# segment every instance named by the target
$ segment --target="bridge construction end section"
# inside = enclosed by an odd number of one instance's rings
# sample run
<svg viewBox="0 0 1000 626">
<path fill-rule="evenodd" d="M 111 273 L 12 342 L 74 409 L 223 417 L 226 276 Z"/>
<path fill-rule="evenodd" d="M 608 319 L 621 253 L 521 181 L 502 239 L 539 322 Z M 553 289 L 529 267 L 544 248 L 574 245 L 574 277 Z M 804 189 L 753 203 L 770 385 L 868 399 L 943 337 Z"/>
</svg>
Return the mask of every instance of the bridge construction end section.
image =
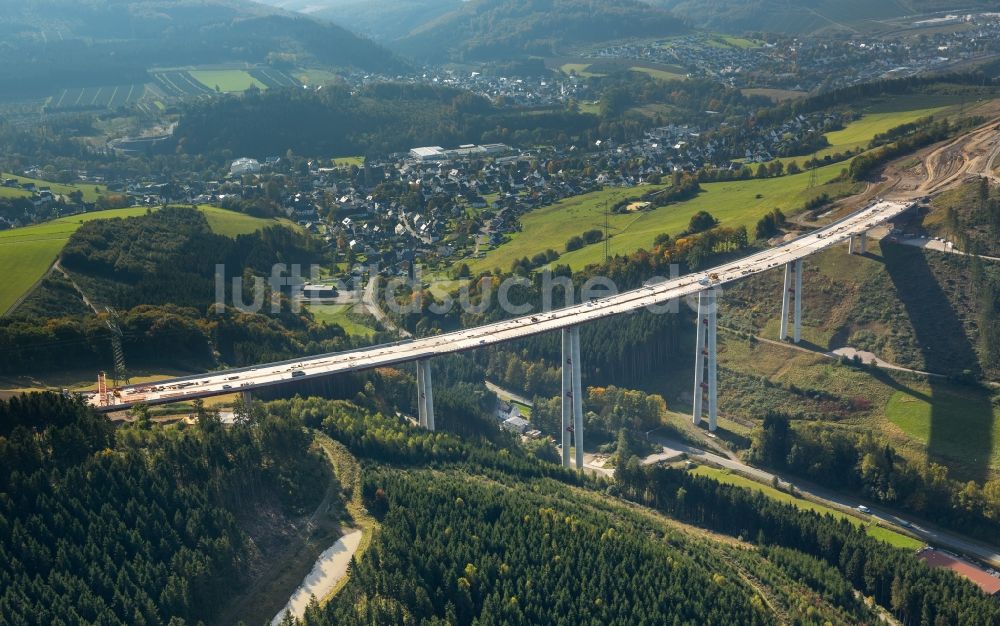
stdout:
<svg viewBox="0 0 1000 626">
<path fill-rule="evenodd" d="M 715 290 L 701 291 L 698 297 L 698 322 L 696 336 L 696 353 L 693 404 L 693 422 L 696 426 L 701 424 L 707 399 L 709 430 L 714 432 L 717 427 L 717 297 Z"/>
<path fill-rule="evenodd" d="M 789 337 L 788 324 L 790 309 L 792 314 L 793 324 L 792 339 L 797 345 L 801 340 L 802 298 L 803 266 L 803 260 L 798 260 L 785 264 L 779 340 L 784 341 Z"/>
</svg>

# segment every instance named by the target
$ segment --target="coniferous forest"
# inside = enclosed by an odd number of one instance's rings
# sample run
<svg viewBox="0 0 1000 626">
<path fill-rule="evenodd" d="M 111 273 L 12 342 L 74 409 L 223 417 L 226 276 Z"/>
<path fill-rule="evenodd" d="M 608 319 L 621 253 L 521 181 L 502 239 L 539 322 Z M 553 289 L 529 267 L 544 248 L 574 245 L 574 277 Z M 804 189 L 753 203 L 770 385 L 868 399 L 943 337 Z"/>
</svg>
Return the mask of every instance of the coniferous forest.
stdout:
<svg viewBox="0 0 1000 626">
<path fill-rule="evenodd" d="M 622 459 L 615 481 L 581 476 L 537 457 L 501 433 L 429 432 L 377 409 L 384 399 L 370 384 L 353 401 L 297 398 L 256 405 L 228 428 L 200 406 L 196 425 L 155 425 L 141 409 L 130 423 L 116 427 L 76 401 L 51 394 L 21 395 L 0 406 L 0 624 L 207 624 L 239 585 L 250 547 L 244 526 L 269 500 L 292 512 L 316 507 L 315 485 L 324 479 L 323 463 L 309 449 L 314 432 L 321 432 L 343 445 L 360 462 L 359 498 L 373 521 L 370 544 L 352 560 L 346 585 L 326 604 L 312 603 L 298 623 L 314 626 L 333 624 L 877 624 L 889 613 L 902 624 L 1000 624 L 1000 607 L 967 581 L 920 563 L 908 552 L 877 541 L 846 522 L 795 509 L 752 492 L 668 468 L 640 467 L 635 457 Z"/>
<path fill-rule="evenodd" d="M 209 414 L 196 427 L 163 429 L 144 419 L 115 430 L 107 419 L 76 402 L 51 394 L 35 394 L 0 403 L 0 578 L 0 624 L 194 624 L 209 619 L 241 574 L 238 564 L 247 557 L 248 544 L 240 523 L 265 501 L 274 500 L 290 511 L 306 506 L 310 500 L 309 482 L 320 478 L 315 457 L 306 452 L 310 439 L 293 421 L 267 418 L 257 423 L 225 428 Z"/>
</svg>

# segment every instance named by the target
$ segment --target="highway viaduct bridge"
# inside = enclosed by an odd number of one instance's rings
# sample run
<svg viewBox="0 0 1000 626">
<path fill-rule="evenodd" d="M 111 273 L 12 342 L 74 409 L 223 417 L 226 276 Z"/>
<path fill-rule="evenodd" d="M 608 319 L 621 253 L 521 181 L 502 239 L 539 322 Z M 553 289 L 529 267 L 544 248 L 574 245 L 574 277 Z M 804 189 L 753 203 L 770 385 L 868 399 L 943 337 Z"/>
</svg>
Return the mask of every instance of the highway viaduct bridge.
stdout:
<svg viewBox="0 0 1000 626">
<path fill-rule="evenodd" d="M 772 248 L 715 267 L 697 275 L 687 275 L 585 303 L 444 334 L 347 351 L 185 377 L 90 394 L 88 402 L 101 413 L 124 410 L 136 404 L 157 405 L 240 392 L 247 397 L 253 390 L 341 373 L 416 362 L 419 424 L 433 431 L 435 426 L 430 359 L 436 356 L 490 346 L 520 338 L 559 330 L 562 338 L 562 463 L 570 467 L 571 436 L 575 441 L 575 467 L 583 468 L 583 429 L 581 376 L 580 329 L 581 324 L 667 303 L 671 300 L 698 295 L 693 421 L 699 425 L 707 411 L 709 430 L 715 430 L 717 417 L 716 312 L 717 286 L 779 267 L 784 269 L 780 339 L 789 338 L 789 319 L 792 325 L 791 339 L 797 343 L 801 333 L 802 262 L 805 257 L 848 240 L 850 253 L 865 252 L 867 231 L 904 213 L 913 203 L 880 200 L 829 225 Z"/>
</svg>

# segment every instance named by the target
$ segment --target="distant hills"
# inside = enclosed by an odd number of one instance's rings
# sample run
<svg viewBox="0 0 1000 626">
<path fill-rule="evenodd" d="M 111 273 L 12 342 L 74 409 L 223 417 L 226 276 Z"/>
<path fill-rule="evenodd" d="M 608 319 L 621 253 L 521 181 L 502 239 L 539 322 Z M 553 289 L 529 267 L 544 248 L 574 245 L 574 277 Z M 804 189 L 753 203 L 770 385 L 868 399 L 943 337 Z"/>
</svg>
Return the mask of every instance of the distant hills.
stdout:
<svg viewBox="0 0 1000 626">
<path fill-rule="evenodd" d="M 669 10 L 696 27 L 729 32 L 758 31 L 794 34 L 809 33 L 824 30 L 870 30 L 879 26 L 877 21 L 941 11 L 955 11 L 996 8 L 997 4 L 988 0 L 649 0 L 650 4 Z"/>
<path fill-rule="evenodd" d="M 18 92 L 51 93 L 54 86 L 64 87 L 145 82 L 148 68 L 225 63 L 304 63 L 313 61 L 328 65 L 352 66 L 368 70 L 397 70 L 404 64 L 385 49 L 334 24 L 247 1 L 223 0 L 35 0 L 21 3 L 6 2 L 0 16 L 0 79 L 6 86 L 16 85 Z M 5 86 L 5 96 L 13 95 Z"/>
<path fill-rule="evenodd" d="M 406 37 L 412 31 L 451 12 L 458 10 L 465 4 L 464 0 L 257 0 L 264 3 L 291 11 L 297 11 L 313 17 L 329 20 L 354 32 L 383 43 L 390 42 Z"/>
<path fill-rule="evenodd" d="M 396 52 L 419 61 L 429 62 L 509 59 L 518 56 L 559 54 L 572 46 L 632 37 L 666 36 L 687 30 L 680 20 L 667 11 L 635 0 L 268 0 L 262 0 L 273 5 L 307 12 L 369 35 Z"/>
</svg>

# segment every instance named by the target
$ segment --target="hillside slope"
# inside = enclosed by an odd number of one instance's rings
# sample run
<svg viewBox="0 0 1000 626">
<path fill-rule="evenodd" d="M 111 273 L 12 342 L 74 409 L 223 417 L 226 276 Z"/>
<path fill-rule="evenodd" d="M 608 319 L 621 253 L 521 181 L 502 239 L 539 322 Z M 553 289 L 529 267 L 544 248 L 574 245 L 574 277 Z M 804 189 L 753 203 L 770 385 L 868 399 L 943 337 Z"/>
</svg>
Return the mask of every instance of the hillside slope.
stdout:
<svg viewBox="0 0 1000 626">
<path fill-rule="evenodd" d="M 613 2 L 595 3 L 578 0 L 473 0 L 437 19 L 418 26 L 405 36 L 387 44 L 401 53 L 422 60 L 475 60 L 507 58 L 525 55 L 550 55 L 571 46 L 628 37 L 664 36 L 684 31 L 681 22 L 667 12 L 633 0 L 617 0 Z"/>
<path fill-rule="evenodd" d="M 8 3 L 0 17 L 4 62 L 0 68 L 0 80 L 17 88 L 5 90 L 4 97 L 49 93 L 55 84 L 67 87 L 145 82 L 148 68 L 226 63 L 311 62 L 376 70 L 396 70 L 403 65 L 383 48 L 336 25 L 253 3 L 233 0 L 144 0 L 130 3 L 123 0 L 91 0 L 83 3 L 70 0 L 42 0 L 30 3 Z"/>
<path fill-rule="evenodd" d="M 370 37 L 407 57 L 429 62 L 499 60 L 526 55 L 550 55 L 571 46 L 630 37 L 664 36 L 683 31 L 684 25 L 668 12 L 636 0 L 614 0 L 598 3 L 580 0 L 403 0 L 261 0 L 267 4 L 329 20 Z"/>
<path fill-rule="evenodd" d="M 260 0 L 265 4 L 327 20 L 382 43 L 391 41 L 404 37 L 413 30 L 450 12 L 460 9 L 463 4 L 463 0 Z"/>
<path fill-rule="evenodd" d="M 872 20 L 882 20 L 940 11 L 964 9 L 988 9 L 991 4 L 983 0 L 884 0 L 876 3 L 863 0 L 726 0 L 652 0 L 651 4 L 664 7 L 693 24 L 700 27 L 732 32 L 759 31 L 786 33 L 809 33 L 821 30 L 850 30 L 870 28 Z"/>
</svg>

